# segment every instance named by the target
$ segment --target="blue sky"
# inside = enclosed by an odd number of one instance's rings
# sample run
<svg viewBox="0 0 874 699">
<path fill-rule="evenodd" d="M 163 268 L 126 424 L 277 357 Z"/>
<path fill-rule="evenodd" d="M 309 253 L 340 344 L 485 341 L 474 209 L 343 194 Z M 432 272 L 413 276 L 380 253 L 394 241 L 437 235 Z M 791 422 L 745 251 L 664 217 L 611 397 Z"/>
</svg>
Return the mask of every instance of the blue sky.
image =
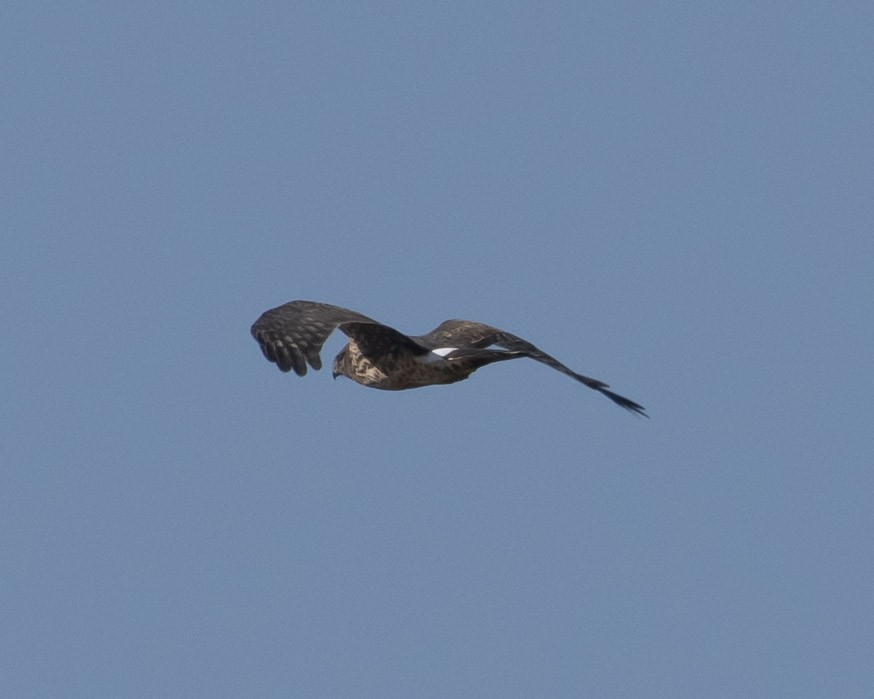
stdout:
<svg viewBox="0 0 874 699">
<path fill-rule="evenodd" d="M 869 3 L 377 3 L 4 4 L 0 12 L 0 209 L 3 396 L 0 406 L 0 688 L 5 696 L 670 696 L 870 696 L 874 690 L 874 467 L 872 340 L 874 180 L 874 11 Z M 299 380 L 266 363 L 247 328 L 263 310 L 298 297 L 345 305 L 415 335 L 457 316 L 509 329 L 647 407 L 652 420 L 636 419 L 593 392 L 533 361 L 499 363 L 456 385 L 396 393 L 367 390 L 322 371 Z M 326 364 L 343 343 L 337 336 L 325 347 Z"/>
</svg>

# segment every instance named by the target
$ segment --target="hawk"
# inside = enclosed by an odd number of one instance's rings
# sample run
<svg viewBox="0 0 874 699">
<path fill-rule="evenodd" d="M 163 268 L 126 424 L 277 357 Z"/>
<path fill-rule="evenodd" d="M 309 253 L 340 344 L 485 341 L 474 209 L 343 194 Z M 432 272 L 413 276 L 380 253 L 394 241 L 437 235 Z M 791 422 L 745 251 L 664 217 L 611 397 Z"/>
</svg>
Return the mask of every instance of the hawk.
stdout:
<svg viewBox="0 0 874 699">
<path fill-rule="evenodd" d="M 364 386 L 386 390 L 401 390 L 431 385 L 453 383 L 466 379 L 476 370 L 491 363 L 524 357 L 532 358 L 569 376 L 604 395 L 620 406 L 634 413 L 647 416 L 642 406 L 609 390 L 606 383 L 577 373 L 524 339 L 489 325 L 463 320 L 447 320 L 425 335 L 409 336 L 357 312 L 333 305 L 303 300 L 296 300 L 264 312 L 251 327 L 251 333 L 258 342 L 265 357 L 285 373 L 294 370 L 299 377 L 307 374 L 307 365 L 318 371 L 321 367 L 320 349 L 333 331 L 339 328 L 350 340 L 334 359 L 333 377 L 345 376 Z"/>
</svg>

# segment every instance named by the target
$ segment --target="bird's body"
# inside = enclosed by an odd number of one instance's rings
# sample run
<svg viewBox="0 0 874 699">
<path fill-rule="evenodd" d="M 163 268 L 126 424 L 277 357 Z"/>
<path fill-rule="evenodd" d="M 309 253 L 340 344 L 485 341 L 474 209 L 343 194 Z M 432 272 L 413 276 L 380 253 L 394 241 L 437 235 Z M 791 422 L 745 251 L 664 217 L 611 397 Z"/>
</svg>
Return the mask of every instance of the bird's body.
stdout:
<svg viewBox="0 0 874 699">
<path fill-rule="evenodd" d="M 333 376 L 343 375 L 364 386 L 386 390 L 401 390 L 432 385 L 454 383 L 468 378 L 477 369 L 491 363 L 524 357 L 532 358 L 553 368 L 602 393 L 622 407 L 645 416 L 644 407 L 607 389 L 607 384 L 575 372 L 522 338 L 485 324 L 461 320 L 446 321 L 426 335 L 408 336 L 354 311 L 331 305 L 308 301 L 293 301 L 265 312 L 253 325 L 251 331 L 268 360 L 275 363 L 284 373 L 293 370 L 300 376 L 307 374 L 307 364 L 317 370 L 321 368 L 320 350 L 329 335 L 338 328 L 351 339 L 335 358 Z"/>
<path fill-rule="evenodd" d="M 437 384 L 450 383 L 466 377 L 461 375 L 453 376 L 446 370 L 437 372 L 434 367 L 427 365 L 418 355 L 403 354 L 396 357 L 368 358 L 354 340 L 350 340 L 335 362 L 334 374 L 346 376 L 362 385 L 383 390 L 401 390 Z"/>
<path fill-rule="evenodd" d="M 476 358 L 470 357 L 465 361 L 460 361 L 461 357 L 447 358 L 431 351 L 425 354 L 400 353 L 396 356 L 387 356 L 370 358 L 365 354 L 354 340 L 350 340 L 335 360 L 334 374 L 345 376 L 364 386 L 386 390 L 401 390 L 433 385 L 454 383 L 466 379 L 478 368 L 484 364 L 524 356 L 514 353 L 497 351 L 485 352 L 478 352 Z"/>
</svg>

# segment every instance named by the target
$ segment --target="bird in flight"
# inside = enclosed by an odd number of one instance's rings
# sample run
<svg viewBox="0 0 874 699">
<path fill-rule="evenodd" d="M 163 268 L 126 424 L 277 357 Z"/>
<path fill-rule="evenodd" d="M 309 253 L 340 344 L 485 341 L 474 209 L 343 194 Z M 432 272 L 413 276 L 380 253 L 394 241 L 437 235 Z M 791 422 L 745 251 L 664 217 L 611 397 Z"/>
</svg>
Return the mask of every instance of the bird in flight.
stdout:
<svg viewBox="0 0 874 699">
<path fill-rule="evenodd" d="M 251 327 L 251 333 L 258 342 L 265 357 L 285 373 L 294 370 L 299 377 L 307 374 L 307 365 L 318 371 L 321 367 L 320 349 L 333 331 L 339 328 L 350 340 L 334 359 L 333 376 L 345 376 L 364 386 L 388 390 L 401 390 L 464 380 L 481 367 L 496 362 L 525 357 L 532 358 L 569 376 L 604 395 L 618 405 L 634 413 L 646 416 L 645 409 L 635 402 L 609 390 L 606 383 L 577 373 L 524 339 L 489 325 L 463 320 L 447 320 L 426 335 L 408 336 L 357 312 L 333 305 L 303 300 L 296 300 L 264 312 Z"/>
</svg>

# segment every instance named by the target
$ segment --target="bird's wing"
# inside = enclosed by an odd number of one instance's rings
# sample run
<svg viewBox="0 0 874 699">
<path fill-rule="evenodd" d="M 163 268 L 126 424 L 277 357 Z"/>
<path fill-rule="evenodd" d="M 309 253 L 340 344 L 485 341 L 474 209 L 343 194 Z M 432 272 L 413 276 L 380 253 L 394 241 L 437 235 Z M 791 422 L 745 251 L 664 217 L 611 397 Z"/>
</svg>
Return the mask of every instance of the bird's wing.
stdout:
<svg viewBox="0 0 874 699">
<path fill-rule="evenodd" d="M 401 354 L 408 353 L 419 356 L 428 354 L 429 349 L 417 343 L 413 339 L 386 325 L 373 322 L 346 322 L 339 325 L 339 329 L 348 336 L 353 339 L 363 355 L 372 361 L 379 363 L 382 358 L 389 356 L 396 358 Z"/>
<path fill-rule="evenodd" d="M 282 372 L 293 370 L 300 376 L 307 374 L 307 362 L 315 370 L 321 369 L 320 350 L 331 333 L 339 327 L 348 334 L 347 323 L 359 327 L 369 326 L 382 328 L 386 327 L 362 314 L 341 307 L 310 301 L 296 300 L 267 311 L 261 315 L 251 328 L 251 332 L 259 344 L 266 358 L 277 365 Z"/>
<path fill-rule="evenodd" d="M 635 402 L 608 390 L 608 384 L 596 379 L 577 373 L 550 355 L 544 352 L 531 343 L 513 334 L 485 324 L 462 320 L 448 320 L 426 335 L 412 338 L 429 349 L 451 348 L 480 349 L 493 346 L 498 346 L 519 355 L 527 356 L 563 373 L 591 388 L 600 392 L 625 409 L 646 416 L 645 409 Z"/>
</svg>

